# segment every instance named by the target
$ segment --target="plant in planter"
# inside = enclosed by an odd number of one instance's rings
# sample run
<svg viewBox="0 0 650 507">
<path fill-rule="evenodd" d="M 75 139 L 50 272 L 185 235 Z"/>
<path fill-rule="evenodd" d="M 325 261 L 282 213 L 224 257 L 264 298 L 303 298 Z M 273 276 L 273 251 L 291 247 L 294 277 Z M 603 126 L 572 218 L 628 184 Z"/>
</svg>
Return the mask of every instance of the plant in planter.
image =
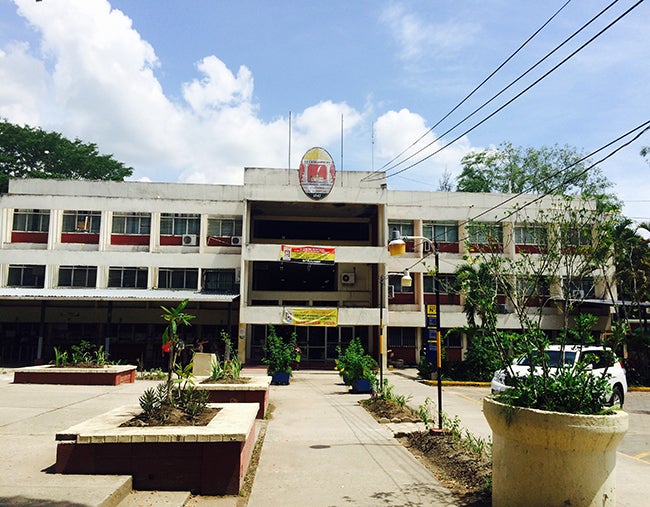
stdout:
<svg viewBox="0 0 650 507">
<path fill-rule="evenodd" d="M 568 198 L 558 197 L 555 205 L 546 212 L 537 210 L 531 218 L 521 209 L 515 210 L 520 235 L 525 235 L 536 248 L 511 255 L 501 254 L 507 246 L 493 223 L 469 223 L 469 237 L 489 239 L 477 249 L 468 244 L 467 264 L 459 267 L 456 275 L 465 299 L 465 311 L 469 326 L 492 350 L 509 387 L 503 393 L 484 400 L 484 413 L 493 432 L 493 505 L 614 505 L 616 448 L 627 429 L 627 414 L 602 407 L 613 391 L 607 378 L 607 370 L 600 376 L 594 374 L 589 358 L 575 365 L 565 366 L 564 358 L 575 343 L 580 347 L 593 341 L 592 330 L 596 318 L 580 315 L 578 309 L 584 296 L 574 288 L 585 285 L 584 280 L 598 280 L 600 286 L 609 287 L 609 271 L 611 218 L 591 203 L 576 203 Z M 563 325 L 557 336 L 560 360 L 554 363 L 548 353 L 550 338 L 540 327 L 549 306 L 560 308 Z M 519 333 L 505 333 L 498 330 L 499 308 L 504 302 L 520 323 Z M 524 373 L 514 371 L 513 360 L 521 356 L 527 358 L 530 366 Z"/>
<path fill-rule="evenodd" d="M 268 333 L 263 361 L 267 366 L 267 374 L 271 376 L 273 384 L 289 384 L 292 371 L 292 365 L 297 362 L 299 351 L 296 342 L 296 334 L 292 333 L 290 339 L 286 340 L 276 334 L 275 327 L 269 324 L 269 333 Z"/>
<path fill-rule="evenodd" d="M 147 389 L 139 399 L 140 405 L 143 411 L 136 419 L 148 425 L 154 425 L 177 424 L 181 421 L 192 425 L 200 415 L 206 411 L 209 393 L 195 388 L 192 378 L 192 364 L 183 367 L 177 363 L 178 356 L 183 347 L 179 332 L 180 327 L 189 325 L 196 316 L 184 313 L 189 300 L 184 300 L 178 306 L 170 308 L 161 307 L 164 312 L 162 317 L 168 324 L 163 333 L 163 351 L 169 352 L 169 369 L 166 382 L 155 387 Z M 175 372 L 176 379 L 172 378 Z"/>
<path fill-rule="evenodd" d="M 87 368 L 98 367 L 102 367 L 110 363 L 102 346 L 97 346 L 85 340 L 81 340 L 79 344 L 70 346 L 70 352 L 54 347 L 55 358 L 53 362 L 56 367 L 83 367 Z"/>
<path fill-rule="evenodd" d="M 355 337 L 343 352 L 339 346 L 337 349 L 339 356 L 336 361 L 335 366 L 343 380 L 345 384 L 351 386 L 354 392 L 373 392 L 377 382 L 376 373 L 378 369 L 378 364 L 370 355 L 366 354 L 359 338 Z"/>
</svg>

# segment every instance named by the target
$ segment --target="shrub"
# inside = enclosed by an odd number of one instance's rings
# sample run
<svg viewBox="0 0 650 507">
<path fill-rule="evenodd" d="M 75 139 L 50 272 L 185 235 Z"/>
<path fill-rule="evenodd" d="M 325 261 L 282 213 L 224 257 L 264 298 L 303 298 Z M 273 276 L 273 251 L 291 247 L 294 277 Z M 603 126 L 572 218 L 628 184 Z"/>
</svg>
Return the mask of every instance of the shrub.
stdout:
<svg viewBox="0 0 650 507">
<path fill-rule="evenodd" d="M 296 334 L 293 333 L 288 341 L 277 335 L 274 326 L 269 325 L 269 332 L 267 339 L 263 361 L 267 366 L 267 374 L 272 375 L 276 373 L 292 373 L 292 365 L 297 361 L 298 349 L 296 342 Z"/>
<path fill-rule="evenodd" d="M 366 353 L 358 337 L 352 340 L 343 353 L 339 346 L 337 349 L 339 355 L 335 366 L 346 385 L 351 385 L 353 381 L 363 379 L 371 381 L 374 385 L 377 382 L 376 375 L 378 368 L 377 362 L 370 356 Z"/>
</svg>

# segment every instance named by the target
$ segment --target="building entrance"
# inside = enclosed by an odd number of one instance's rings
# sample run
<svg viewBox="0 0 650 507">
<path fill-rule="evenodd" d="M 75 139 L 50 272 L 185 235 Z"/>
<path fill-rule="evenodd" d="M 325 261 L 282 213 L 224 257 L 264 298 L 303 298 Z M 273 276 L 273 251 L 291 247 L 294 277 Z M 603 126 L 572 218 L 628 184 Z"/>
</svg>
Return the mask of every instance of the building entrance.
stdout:
<svg viewBox="0 0 650 507">
<path fill-rule="evenodd" d="M 367 351 L 367 343 L 368 331 L 367 327 L 341 326 L 337 327 L 297 326 L 274 326 L 277 334 L 288 340 L 292 333 L 296 333 L 297 343 L 301 350 L 301 361 L 320 362 L 331 362 L 338 358 L 338 346 L 344 351 L 354 337 L 359 337 Z M 251 349 L 251 360 L 261 360 L 264 356 L 264 348 L 269 327 L 262 325 L 253 325 Z"/>
</svg>

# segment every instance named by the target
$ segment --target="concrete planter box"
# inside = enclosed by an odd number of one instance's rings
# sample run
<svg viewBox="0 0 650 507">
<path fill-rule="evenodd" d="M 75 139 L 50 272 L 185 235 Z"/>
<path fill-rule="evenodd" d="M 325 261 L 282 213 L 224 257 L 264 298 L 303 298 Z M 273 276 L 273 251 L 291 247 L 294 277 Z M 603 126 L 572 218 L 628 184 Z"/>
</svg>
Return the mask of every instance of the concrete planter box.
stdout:
<svg viewBox="0 0 650 507">
<path fill-rule="evenodd" d="M 257 404 L 243 403 L 239 404 L 211 404 L 222 409 L 207 426 L 118 427 L 142 411 L 139 406 L 124 406 L 56 434 L 58 442 L 55 471 L 62 474 L 131 475 L 134 489 L 143 490 L 188 491 L 204 495 L 238 495 L 252 455 L 255 442 L 255 415 L 258 410 Z"/>
<path fill-rule="evenodd" d="M 199 389 L 208 391 L 209 395 L 208 401 L 211 403 L 259 403 L 259 408 L 256 417 L 263 420 L 268 409 L 271 377 L 267 376 L 251 376 L 249 382 L 244 384 L 210 383 L 203 383 L 205 379 L 198 378 L 195 387 Z"/>
<path fill-rule="evenodd" d="M 483 412 L 493 432 L 492 506 L 496 507 L 520 505 L 532 506 L 569 505 L 573 507 L 588 506 L 616 506 L 616 486 L 615 481 L 616 449 L 628 429 L 628 414 L 619 410 L 615 415 L 579 415 L 520 408 L 512 408 L 486 397 L 483 403 Z"/>
<path fill-rule="evenodd" d="M 136 366 L 130 365 L 112 365 L 94 368 L 58 367 L 51 365 L 43 365 L 23 368 L 19 369 L 14 372 L 14 383 L 47 384 L 88 385 L 119 385 L 125 383 L 131 383 L 135 382 L 136 372 Z"/>
</svg>

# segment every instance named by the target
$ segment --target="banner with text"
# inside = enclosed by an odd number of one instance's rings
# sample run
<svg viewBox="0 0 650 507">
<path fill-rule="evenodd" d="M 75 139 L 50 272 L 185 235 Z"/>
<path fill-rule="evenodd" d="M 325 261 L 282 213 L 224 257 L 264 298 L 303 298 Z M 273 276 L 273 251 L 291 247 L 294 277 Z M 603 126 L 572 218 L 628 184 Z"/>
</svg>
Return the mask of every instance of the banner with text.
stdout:
<svg viewBox="0 0 650 507">
<path fill-rule="evenodd" d="M 298 246 L 282 245 L 280 261 L 289 262 L 315 263 L 332 264 L 335 262 L 335 248 L 328 247 L 308 246 Z"/>
<path fill-rule="evenodd" d="M 283 320 L 285 324 L 303 326 L 330 326 L 334 327 L 338 325 L 338 308 L 327 308 L 323 309 L 319 308 L 285 308 L 284 313 Z"/>
</svg>

